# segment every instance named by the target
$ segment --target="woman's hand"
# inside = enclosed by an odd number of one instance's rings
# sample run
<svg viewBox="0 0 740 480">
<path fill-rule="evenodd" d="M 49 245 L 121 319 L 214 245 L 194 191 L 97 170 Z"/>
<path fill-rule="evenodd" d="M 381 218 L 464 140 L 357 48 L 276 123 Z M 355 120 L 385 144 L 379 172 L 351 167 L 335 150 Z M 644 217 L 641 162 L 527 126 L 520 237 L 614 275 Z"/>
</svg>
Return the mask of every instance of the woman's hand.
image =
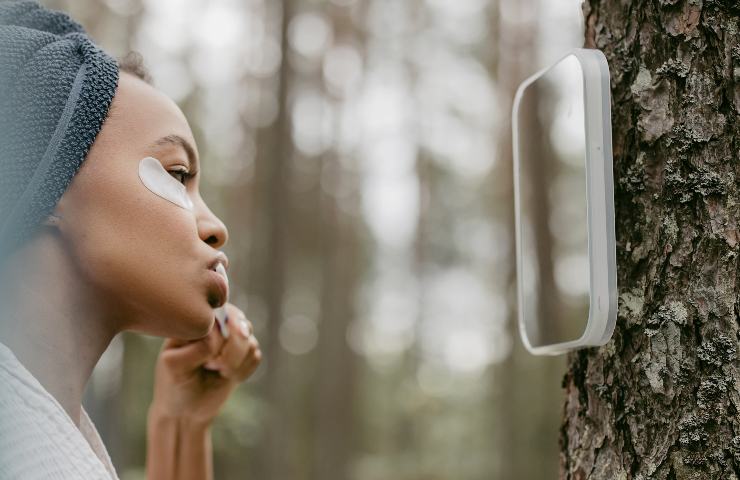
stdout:
<svg viewBox="0 0 740 480">
<path fill-rule="evenodd" d="M 262 355 L 251 324 L 245 317 L 242 311 L 228 302 L 225 306 L 227 317 L 227 323 L 230 333 L 227 339 L 223 337 L 217 325 L 213 327 L 208 335 L 198 340 L 186 341 L 166 339 L 162 347 L 156 366 L 153 403 L 150 409 L 155 415 L 183 419 L 198 425 L 209 425 L 216 416 L 231 393 L 237 385 L 252 375 L 260 363 Z"/>
<path fill-rule="evenodd" d="M 147 439 L 147 478 L 159 480 L 211 480 L 213 476 L 212 453 L 210 425 L 235 387 L 253 373 L 261 361 L 261 353 L 258 342 L 252 334 L 252 326 L 237 307 L 227 302 L 225 307 L 230 335 L 225 339 L 215 324 L 207 336 L 193 341 L 166 339 L 160 352 L 155 371 L 154 398 L 148 412 Z"/>
</svg>

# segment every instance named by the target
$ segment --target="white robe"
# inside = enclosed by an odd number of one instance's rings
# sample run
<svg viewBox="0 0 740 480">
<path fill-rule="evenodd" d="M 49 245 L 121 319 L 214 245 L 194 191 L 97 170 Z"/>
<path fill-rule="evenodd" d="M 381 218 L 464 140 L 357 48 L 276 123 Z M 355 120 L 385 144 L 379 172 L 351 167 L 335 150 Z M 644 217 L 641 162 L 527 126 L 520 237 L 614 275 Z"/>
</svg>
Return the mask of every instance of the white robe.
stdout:
<svg viewBox="0 0 740 480">
<path fill-rule="evenodd" d="M 84 409 L 81 410 L 79 429 L 58 402 L 19 361 L 7 346 L 0 342 L 0 480 L 73 479 L 118 480 L 117 474 L 103 443 L 93 423 Z"/>
</svg>

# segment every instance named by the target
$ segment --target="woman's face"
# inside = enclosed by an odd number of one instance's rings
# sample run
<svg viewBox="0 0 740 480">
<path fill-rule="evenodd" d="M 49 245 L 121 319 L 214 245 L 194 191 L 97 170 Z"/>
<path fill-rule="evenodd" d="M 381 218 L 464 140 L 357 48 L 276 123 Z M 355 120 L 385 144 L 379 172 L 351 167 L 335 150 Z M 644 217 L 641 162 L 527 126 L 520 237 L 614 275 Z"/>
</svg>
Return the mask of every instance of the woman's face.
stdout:
<svg viewBox="0 0 740 480">
<path fill-rule="evenodd" d="M 211 269 L 222 254 L 218 251 L 227 241 L 228 234 L 224 225 L 208 208 L 199 194 L 198 154 L 191 130 L 182 112 L 172 100 L 135 76 L 122 72 L 109 114 L 86 159 L 57 206 L 56 213 L 63 218 L 59 225 L 60 234 L 71 254 L 81 276 L 108 311 L 104 313 L 117 322 L 120 328 L 153 335 L 192 339 L 206 335 L 213 326 L 215 308 L 224 301 Z M 183 180 L 187 193 L 193 204 L 193 210 L 183 208 L 150 191 L 139 177 L 139 161 L 148 156 L 156 158 L 178 181 L 183 179 L 182 170 L 197 175 Z"/>
</svg>

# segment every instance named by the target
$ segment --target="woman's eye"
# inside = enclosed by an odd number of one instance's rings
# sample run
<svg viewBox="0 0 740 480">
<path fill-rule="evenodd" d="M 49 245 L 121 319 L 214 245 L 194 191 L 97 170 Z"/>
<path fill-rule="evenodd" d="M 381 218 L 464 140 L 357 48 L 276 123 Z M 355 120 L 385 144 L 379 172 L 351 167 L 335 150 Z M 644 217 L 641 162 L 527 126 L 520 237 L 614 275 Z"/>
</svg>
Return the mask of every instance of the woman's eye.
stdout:
<svg viewBox="0 0 740 480">
<path fill-rule="evenodd" d="M 167 172 L 169 173 L 179 182 L 184 184 L 186 179 L 189 177 L 188 172 L 184 170 L 174 170 Z"/>
</svg>

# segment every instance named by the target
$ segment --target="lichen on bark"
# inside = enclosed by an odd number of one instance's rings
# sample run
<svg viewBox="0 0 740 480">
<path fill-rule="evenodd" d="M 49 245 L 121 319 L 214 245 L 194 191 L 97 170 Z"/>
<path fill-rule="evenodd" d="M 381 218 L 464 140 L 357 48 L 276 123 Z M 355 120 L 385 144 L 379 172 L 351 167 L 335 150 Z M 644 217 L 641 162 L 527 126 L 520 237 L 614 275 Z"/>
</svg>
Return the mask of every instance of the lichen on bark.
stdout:
<svg viewBox="0 0 740 480">
<path fill-rule="evenodd" d="M 738 183 L 740 144 L 740 3 L 728 0 L 588 0 L 583 4 L 587 47 L 601 49 L 609 60 L 612 86 L 612 112 L 619 305 L 616 331 L 605 347 L 577 351 L 568 356 L 569 369 L 563 380 L 565 399 L 561 432 L 561 479 L 740 479 L 740 370 L 738 360 L 738 322 L 740 278 L 737 274 L 740 207 Z"/>
</svg>

